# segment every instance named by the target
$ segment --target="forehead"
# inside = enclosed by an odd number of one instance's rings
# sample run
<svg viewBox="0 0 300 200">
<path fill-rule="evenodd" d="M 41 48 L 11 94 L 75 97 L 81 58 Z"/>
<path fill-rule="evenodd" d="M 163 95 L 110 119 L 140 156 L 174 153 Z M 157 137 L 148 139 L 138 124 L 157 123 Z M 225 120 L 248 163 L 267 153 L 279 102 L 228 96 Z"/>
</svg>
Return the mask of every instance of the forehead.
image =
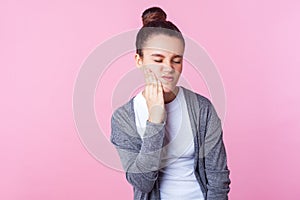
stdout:
<svg viewBox="0 0 300 200">
<path fill-rule="evenodd" d="M 161 35 L 155 35 L 149 38 L 146 42 L 144 47 L 143 48 L 144 53 L 149 54 L 153 53 L 154 52 L 158 52 L 166 54 L 174 55 L 183 55 L 184 51 L 184 49 L 182 41 L 178 38 L 171 36 L 165 35 L 159 34 Z"/>
</svg>

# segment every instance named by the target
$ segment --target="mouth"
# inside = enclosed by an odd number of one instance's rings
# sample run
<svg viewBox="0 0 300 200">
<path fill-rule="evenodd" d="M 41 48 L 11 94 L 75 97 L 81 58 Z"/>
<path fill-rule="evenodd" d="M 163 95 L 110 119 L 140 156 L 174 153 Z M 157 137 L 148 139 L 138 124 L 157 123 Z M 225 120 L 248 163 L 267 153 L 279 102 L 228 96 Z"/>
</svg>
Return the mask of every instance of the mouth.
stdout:
<svg viewBox="0 0 300 200">
<path fill-rule="evenodd" d="M 170 76 L 162 76 L 163 79 L 168 82 L 172 82 L 174 79 L 174 77 Z"/>
</svg>

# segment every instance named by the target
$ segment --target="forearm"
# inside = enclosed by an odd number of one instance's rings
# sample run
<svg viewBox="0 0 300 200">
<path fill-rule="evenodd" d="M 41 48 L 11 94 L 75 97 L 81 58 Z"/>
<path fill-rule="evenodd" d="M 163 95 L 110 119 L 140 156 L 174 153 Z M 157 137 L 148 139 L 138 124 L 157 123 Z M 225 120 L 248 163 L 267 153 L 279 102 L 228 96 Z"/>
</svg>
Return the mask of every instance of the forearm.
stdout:
<svg viewBox="0 0 300 200">
<path fill-rule="evenodd" d="M 160 162 L 161 150 L 162 149 L 165 132 L 165 123 L 161 124 L 158 124 L 147 121 L 144 136 L 143 135 L 141 146 L 139 150 L 134 152 L 124 145 L 120 141 L 131 140 L 128 138 L 124 138 L 116 140 L 112 137 L 112 141 L 117 148 L 123 167 L 126 173 L 126 178 L 130 184 L 142 191 L 147 193 L 151 191 L 156 180 L 158 176 L 158 171 L 160 166 Z M 121 132 L 117 132 L 119 131 L 116 126 L 113 130 L 113 136 L 128 137 L 128 135 Z"/>
<path fill-rule="evenodd" d="M 229 186 L 231 182 L 229 178 L 230 171 L 229 170 L 227 166 L 226 155 L 225 148 L 222 141 L 220 141 L 215 147 L 215 148 L 219 153 L 214 154 L 212 151 L 212 155 L 208 155 L 206 159 L 206 169 L 205 169 L 207 180 L 207 190 L 208 188 L 207 196 L 207 200 L 227 200 L 228 198 L 228 194 L 230 190 Z M 213 162 L 214 164 L 211 163 Z"/>
<path fill-rule="evenodd" d="M 223 132 L 220 120 L 215 110 L 211 104 L 209 111 L 209 115 L 206 128 L 206 133 L 204 151 L 205 155 L 204 159 L 205 163 L 205 169 L 207 181 L 207 190 L 208 188 L 207 196 L 207 200 L 224 200 L 228 199 L 228 195 L 230 188 L 229 186 L 231 182 L 229 176 L 230 172 L 227 165 L 227 157 L 225 147 L 223 140 Z"/>
</svg>

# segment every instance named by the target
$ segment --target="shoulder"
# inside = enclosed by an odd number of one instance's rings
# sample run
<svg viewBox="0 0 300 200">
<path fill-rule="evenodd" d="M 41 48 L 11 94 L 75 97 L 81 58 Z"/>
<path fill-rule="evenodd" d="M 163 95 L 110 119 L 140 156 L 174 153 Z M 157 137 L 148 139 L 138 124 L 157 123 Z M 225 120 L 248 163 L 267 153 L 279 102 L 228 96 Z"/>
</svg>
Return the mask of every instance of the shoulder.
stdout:
<svg viewBox="0 0 300 200">
<path fill-rule="evenodd" d="M 113 112 L 111 118 L 111 123 L 112 135 L 116 135 L 115 134 L 119 135 L 123 133 L 136 135 L 135 115 L 134 111 L 134 107 L 133 103 L 134 97 L 133 97 L 124 104 L 120 106 L 116 109 Z"/>
<path fill-rule="evenodd" d="M 112 115 L 112 119 L 117 119 L 121 120 L 122 118 L 125 119 L 129 119 L 131 115 L 135 114 L 134 113 L 133 104 L 134 97 L 132 97 L 132 98 L 122 105 L 118 107 L 113 111 Z"/>
<path fill-rule="evenodd" d="M 216 111 L 215 107 L 211 101 L 211 100 L 204 96 L 198 93 L 186 88 L 181 86 L 184 92 L 186 98 L 187 106 L 192 108 L 189 110 L 193 110 L 192 112 L 198 113 L 197 114 L 200 119 L 201 120 L 206 121 L 211 120 L 216 121 L 220 121 L 220 119 Z"/>
<path fill-rule="evenodd" d="M 134 111 L 133 104 L 134 97 L 128 101 L 124 104 L 115 109 L 111 117 L 111 130 L 110 141 L 115 145 L 119 147 L 123 147 L 126 146 L 126 148 L 131 145 L 134 144 L 139 145 L 140 143 L 140 138 L 136 128 Z"/>
<path fill-rule="evenodd" d="M 185 96 L 187 100 L 191 101 L 192 100 L 196 100 L 198 102 L 200 109 L 203 108 L 207 108 L 213 106 L 212 102 L 211 101 L 211 100 L 204 96 L 196 92 L 182 86 L 179 86 L 183 89 L 184 93 Z"/>
</svg>

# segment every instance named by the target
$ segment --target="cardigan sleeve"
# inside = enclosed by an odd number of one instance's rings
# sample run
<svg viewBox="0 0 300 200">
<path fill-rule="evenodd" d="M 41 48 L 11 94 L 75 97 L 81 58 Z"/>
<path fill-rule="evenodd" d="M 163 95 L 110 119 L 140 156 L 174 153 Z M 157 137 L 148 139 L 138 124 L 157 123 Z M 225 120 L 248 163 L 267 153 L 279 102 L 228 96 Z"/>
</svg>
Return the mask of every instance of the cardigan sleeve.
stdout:
<svg viewBox="0 0 300 200">
<path fill-rule="evenodd" d="M 220 118 L 219 118 L 215 109 L 213 105 L 209 102 L 208 109 L 207 118 L 205 139 L 204 148 L 204 159 L 205 169 L 207 181 L 207 200 L 228 200 L 228 195 L 230 188 L 229 186 L 231 182 L 229 176 L 230 172 L 227 165 L 227 159 L 226 152 L 223 140 L 223 132 Z"/>
<path fill-rule="evenodd" d="M 139 190 L 145 193 L 149 193 L 153 189 L 155 182 L 158 177 L 158 172 L 160 164 L 161 149 L 162 149 L 165 132 L 165 122 L 161 123 L 162 124 L 153 123 L 147 120 L 145 132 L 143 138 L 140 138 L 140 136 L 134 133 L 137 130 L 131 127 L 135 126 L 135 124 L 131 124 L 134 122 L 129 121 L 128 117 L 121 112 L 114 112 L 111 119 L 111 135 L 110 139 L 112 144 L 116 147 L 124 170 L 126 174 L 126 178 L 129 183 L 134 187 Z"/>
</svg>

